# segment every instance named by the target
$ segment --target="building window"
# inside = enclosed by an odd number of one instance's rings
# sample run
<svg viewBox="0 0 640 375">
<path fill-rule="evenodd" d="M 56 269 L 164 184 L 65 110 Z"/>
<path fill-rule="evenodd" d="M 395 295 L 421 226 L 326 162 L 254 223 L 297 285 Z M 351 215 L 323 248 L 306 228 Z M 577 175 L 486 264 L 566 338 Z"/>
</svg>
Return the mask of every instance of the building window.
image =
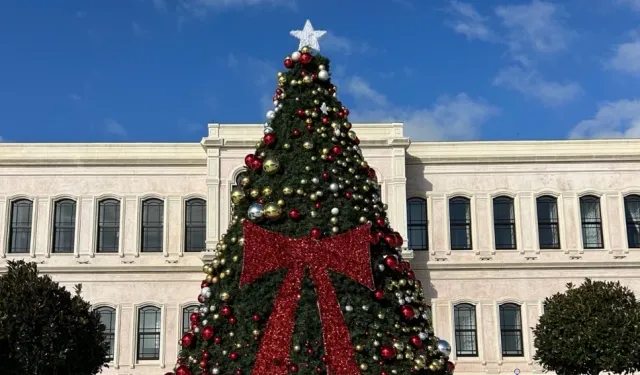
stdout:
<svg viewBox="0 0 640 375">
<path fill-rule="evenodd" d="M 69 199 L 66 199 L 55 202 L 54 213 L 53 242 L 52 253 L 72 253 L 74 250 L 75 232 L 76 212 L 76 202 Z"/>
<path fill-rule="evenodd" d="M 191 199 L 186 202 L 185 213 L 185 252 L 199 252 L 205 250 L 206 226 L 206 202 L 202 199 Z"/>
<path fill-rule="evenodd" d="M 542 196 L 537 198 L 537 211 L 538 229 L 539 245 L 540 249 L 560 249 L 559 224 L 557 199 L 552 196 Z"/>
<path fill-rule="evenodd" d="M 428 238 L 427 215 L 427 211 L 426 200 L 421 198 L 411 198 L 407 200 L 407 217 L 408 239 L 408 247 L 413 250 L 428 250 Z"/>
<path fill-rule="evenodd" d="M 585 196 L 580 198 L 580 207 L 582 227 L 582 231 L 583 245 L 585 249 L 600 249 L 604 247 L 603 241 L 602 220 L 601 214 L 600 199 L 595 196 Z"/>
<path fill-rule="evenodd" d="M 451 250 L 468 250 L 472 249 L 471 215 L 470 199 L 463 197 L 454 197 L 449 200 L 450 229 L 451 243 Z"/>
<path fill-rule="evenodd" d="M 142 307 L 139 311 L 138 330 L 137 360 L 159 360 L 160 354 L 161 324 L 161 309 L 152 306 Z"/>
<path fill-rule="evenodd" d="M 515 216 L 514 201 L 511 197 L 501 196 L 493 199 L 494 230 L 495 238 L 495 245 L 496 249 L 517 249 L 516 236 L 516 229 Z"/>
<path fill-rule="evenodd" d="M 144 200 L 142 204 L 142 231 L 141 252 L 162 252 L 163 246 L 164 204 L 162 200 L 153 198 Z"/>
<path fill-rule="evenodd" d="M 99 202 L 98 207 L 97 253 L 117 253 L 119 249 L 120 219 L 120 201 L 113 199 L 107 199 Z"/>
<path fill-rule="evenodd" d="M 96 310 L 99 314 L 101 323 L 105 326 L 104 336 L 105 342 L 109 345 L 108 354 L 108 360 L 113 362 L 114 356 L 115 343 L 116 317 L 116 312 L 114 308 L 108 307 L 101 307 Z"/>
<path fill-rule="evenodd" d="M 191 314 L 195 312 L 197 313 L 198 311 L 198 306 L 196 305 L 192 305 L 183 308 L 182 319 L 182 332 L 183 334 L 189 332 L 191 327 L 191 323 L 190 318 Z"/>
<path fill-rule="evenodd" d="M 477 331 L 476 314 L 476 309 L 474 305 L 465 303 L 454 306 L 455 343 L 456 347 L 456 357 L 478 357 Z"/>
<path fill-rule="evenodd" d="M 510 303 L 501 305 L 499 308 L 501 336 L 502 356 L 505 357 L 518 357 L 524 355 L 523 344 L 522 324 L 521 319 L 521 310 L 519 305 Z"/>
<path fill-rule="evenodd" d="M 22 199 L 11 202 L 11 212 L 8 244 L 9 244 L 8 253 L 29 253 L 31 243 L 32 223 L 33 205 L 32 201 L 25 199 Z"/>
<path fill-rule="evenodd" d="M 624 198 L 626 223 L 628 242 L 628 248 L 640 248 L 640 195 L 629 195 Z"/>
</svg>

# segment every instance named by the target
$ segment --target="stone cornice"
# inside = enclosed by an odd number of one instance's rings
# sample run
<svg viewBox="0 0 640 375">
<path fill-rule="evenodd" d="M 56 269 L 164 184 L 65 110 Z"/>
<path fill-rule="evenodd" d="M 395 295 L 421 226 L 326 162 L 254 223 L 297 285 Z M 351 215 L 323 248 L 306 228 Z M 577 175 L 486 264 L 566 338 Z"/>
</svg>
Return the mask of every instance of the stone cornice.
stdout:
<svg viewBox="0 0 640 375">
<path fill-rule="evenodd" d="M 431 261 L 425 264 L 424 262 L 416 262 L 412 263 L 412 268 L 416 270 L 441 271 L 458 271 L 462 270 L 471 271 L 504 270 L 514 271 L 521 270 L 545 270 L 608 269 L 627 269 L 631 268 L 635 269 L 640 268 L 640 261 L 626 261 L 620 260 L 618 261 L 594 261 L 590 262 L 578 261 L 531 262 L 497 262 L 493 263 L 481 262 L 453 262 L 449 263 L 445 262 Z"/>
</svg>

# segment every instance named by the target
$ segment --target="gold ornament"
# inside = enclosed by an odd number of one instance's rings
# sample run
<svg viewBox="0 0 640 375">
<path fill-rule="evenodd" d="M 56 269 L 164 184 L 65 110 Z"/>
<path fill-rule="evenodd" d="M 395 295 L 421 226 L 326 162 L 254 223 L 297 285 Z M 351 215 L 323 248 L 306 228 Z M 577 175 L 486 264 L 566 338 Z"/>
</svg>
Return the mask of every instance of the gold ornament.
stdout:
<svg viewBox="0 0 640 375">
<path fill-rule="evenodd" d="M 302 196 L 303 195 L 305 195 L 305 193 L 303 189 L 297 189 L 296 191 L 296 195 L 297 194 Z"/>
<path fill-rule="evenodd" d="M 272 190 L 271 187 L 267 186 L 262 189 L 262 195 L 266 197 L 270 196 L 272 194 Z"/>
<path fill-rule="evenodd" d="M 348 137 L 352 140 L 356 140 L 354 139 L 358 137 L 357 136 L 355 132 L 354 131 L 350 131 L 348 133 Z"/>
<path fill-rule="evenodd" d="M 263 169 L 266 173 L 271 174 L 275 173 L 279 170 L 280 166 L 280 164 L 278 160 L 274 158 L 267 158 L 264 163 L 263 165 Z"/>
<path fill-rule="evenodd" d="M 283 149 L 287 150 L 290 149 L 290 144 L 288 143 L 286 143 L 283 145 Z"/>
<path fill-rule="evenodd" d="M 301 51 L 303 53 L 311 53 L 311 51 L 310 47 L 306 46 L 302 48 Z"/>
<path fill-rule="evenodd" d="M 240 185 L 244 187 L 248 186 L 249 185 L 251 181 L 249 177 L 248 176 L 244 176 L 240 181 Z"/>
<path fill-rule="evenodd" d="M 220 299 L 223 301 L 227 301 L 229 298 L 230 297 L 228 293 L 226 292 L 222 292 L 220 295 Z"/>
<path fill-rule="evenodd" d="M 311 111 L 309 109 L 305 109 L 307 110 L 304 110 L 304 112 L 306 116 L 310 116 L 311 115 Z"/>
<path fill-rule="evenodd" d="M 305 141 L 303 144 L 303 148 L 307 150 L 309 150 L 313 149 L 314 146 L 312 142 L 308 141 Z"/>
<path fill-rule="evenodd" d="M 284 207 L 285 205 L 285 201 L 283 199 L 279 199 L 277 202 L 277 203 L 280 207 Z"/>
<path fill-rule="evenodd" d="M 280 77 L 284 76 L 283 72 L 277 72 L 277 76 Z"/>
<path fill-rule="evenodd" d="M 313 78 L 309 75 L 308 75 L 304 77 L 303 78 L 303 82 L 306 83 L 311 83 L 313 82 Z"/>
<path fill-rule="evenodd" d="M 313 119 L 311 118 L 307 118 L 305 121 L 306 124 L 311 124 L 313 123 Z"/>
<path fill-rule="evenodd" d="M 368 365 L 366 363 L 362 363 L 361 365 L 360 363 L 360 369 L 364 371 L 366 371 L 368 369 Z"/>
<path fill-rule="evenodd" d="M 237 205 L 243 201 L 245 197 L 245 195 L 244 191 L 240 188 L 234 188 L 232 191 L 231 196 L 232 204 Z"/>
<path fill-rule="evenodd" d="M 282 211 L 281 207 L 274 203 L 269 203 L 264 206 L 264 216 L 269 220 L 274 220 L 278 219 L 282 212 Z"/>
<path fill-rule="evenodd" d="M 253 198 L 257 198 L 260 194 L 258 190 L 257 189 L 254 189 L 250 190 L 250 196 Z"/>
<path fill-rule="evenodd" d="M 283 190 L 283 194 L 288 196 L 289 195 L 293 194 L 294 191 L 293 188 L 289 187 L 284 187 Z"/>
</svg>

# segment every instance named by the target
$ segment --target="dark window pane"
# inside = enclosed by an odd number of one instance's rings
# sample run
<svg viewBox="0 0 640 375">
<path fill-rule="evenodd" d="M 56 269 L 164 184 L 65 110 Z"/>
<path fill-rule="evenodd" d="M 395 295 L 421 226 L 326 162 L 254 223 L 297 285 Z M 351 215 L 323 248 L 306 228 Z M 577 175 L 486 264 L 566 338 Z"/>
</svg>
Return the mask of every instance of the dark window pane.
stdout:
<svg viewBox="0 0 640 375">
<path fill-rule="evenodd" d="M 139 360 L 158 360 L 160 352 L 161 317 L 160 309 L 153 307 L 145 307 L 139 310 L 138 333 L 137 358 Z"/>
<path fill-rule="evenodd" d="M 183 334 L 190 331 L 191 324 L 190 319 L 191 314 L 195 312 L 198 312 L 198 306 L 196 305 L 191 305 L 193 306 L 188 306 L 184 308 L 183 309 L 182 330 Z"/>
<path fill-rule="evenodd" d="M 162 252 L 163 248 L 163 235 L 164 203 L 158 199 L 148 199 L 143 201 L 142 214 L 142 227 L 141 250 L 143 252 Z"/>
<path fill-rule="evenodd" d="M 98 226 L 97 253 L 117 253 L 119 249 L 120 219 L 120 202 L 114 199 L 107 199 L 99 202 L 98 207 Z"/>
<path fill-rule="evenodd" d="M 407 202 L 407 218 L 408 240 L 408 245 L 411 250 L 428 250 L 427 215 L 426 200 L 419 198 L 410 198 Z"/>
<path fill-rule="evenodd" d="M 500 306 L 499 310 L 500 314 L 501 343 L 502 345 L 502 355 L 506 357 L 511 356 L 524 356 L 522 329 L 521 316 L 521 310 L 519 305 L 513 304 L 505 304 Z"/>
<path fill-rule="evenodd" d="M 205 250 L 206 234 L 206 202 L 201 199 L 192 199 L 186 202 L 185 213 L 185 252 L 199 252 Z"/>
<path fill-rule="evenodd" d="M 600 201 L 598 197 L 592 196 L 585 196 L 580 199 L 580 205 L 582 225 L 582 235 L 584 248 L 589 249 L 598 249 L 604 247 L 602 229 L 602 221 L 600 207 Z"/>
<path fill-rule="evenodd" d="M 454 307 L 455 338 L 456 348 L 456 355 L 460 357 L 474 357 L 478 356 L 477 332 L 476 315 L 475 306 L 468 304 L 459 304 Z"/>
<path fill-rule="evenodd" d="M 541 249 L 560 249 L 559 225 L 558 214 L 557 198 L 550 196 L 544 196 L 537 198 L 537 209 L 538 227 L 539 245 Z"/>
<path fill-rule="evenodd" d="M 516 238 L 515 217 L 514 204 L 513 199 L 509 197 L 496 197 L 493 201 L 495 245 L 496 249 L 517 249 Z"/>
<path fill-rule="evenodd" d="M 22 199 L 11 202 L 11 213 L 8 244 L 9 244 L 8 253 L 29 253 L 31 244 L 32 222 L 32 217 L 33 205 L 31 201 L 26 199 Z"/>
<path fill-rule="evenodd" d="M 76 202 L 72 200 L 66 199 L 55 202 L 54 211 L 53 244 L 52 253 L 70 253 L 74 252 L 75 230 Z"/>
<path fill-rule="evenodd" d="M 105 326 L 104 337 L 105 335 L 105 340 L 109 345 L 108 358 L 111 362 L 114 358 L 115 336 L 115 309 L 108 307 L 102 307 L 97 310 L 100 316 L 100 321 Z"/>
<path fill-rule="evenodd" d="M 449 205 L 450 224 L 451 250 L 468 250 L 472 249 L 471 217 L 470 200 L 463 197 L 450 198 Z"/>
<path fill-rule="evenodd" d="M 625 213 L 628 243 L 628 248 L 640 248 L 640 196 L 636 195 L 631 195 L 624 198 L 625 207 Z"/>
</svg>

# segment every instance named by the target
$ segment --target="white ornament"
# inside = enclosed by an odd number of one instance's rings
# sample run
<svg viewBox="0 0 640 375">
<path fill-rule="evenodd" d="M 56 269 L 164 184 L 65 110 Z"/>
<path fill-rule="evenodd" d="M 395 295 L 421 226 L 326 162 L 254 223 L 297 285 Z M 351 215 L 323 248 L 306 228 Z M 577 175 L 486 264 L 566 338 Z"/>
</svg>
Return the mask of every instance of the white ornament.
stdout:
<svg viewBox="0 0 640 375">
<path fill-rule="evenodd" d="M 266 114 L 267 119 L 269 120 L 273 120 L 275 117 L 275 112 L 270 110 Z"/>
<path fill-rule="evenodd" d="M 318 40 L 319 39 L 326 34 L 326 30 L 321 30 L 315 31 L 310 21 L 308 19 L 305 23 L 303 30 L 291 30 L 289 34 L 299 39 L 299 45 L 298 49 L 300 50 L 304 47 L 309 47 L 318 51 L 320 51 Z M 291 58 L 295 61 L 295 59 Z"/>
<path fill-rule="evenodd" d="M 318 74 L 318 78 L 323 81 L 324 81 L 328 80 L 330 76 L 329 75 L 328 71 L 324 70 L 320 70 Z"/>
<path fill-rule="evenodd" d="M 326 103 L 324 102 L 323 102 L 320 108 L 320 109 L 324 115 L 328 114 L 328 107 Z"/>
<path fill-rule="evenodd" d="M 296 51 L 291 54 L 291 59 L 294 61 L 298 61 L 301 55 L 301 53 L 297 51 Z"/>
<path fill-rule="evenodd" d="M 331 209 L 331 214 L 335 216 L 339 214 L 339 209 L 335 207 Z"/>
<path fill-rule="evenodd" d="M 329 190 L 333 192 L 337 192 L 339 188 L 338 184 L 336 183 L 331 183 L 329 186 Z"/>
</svg>

